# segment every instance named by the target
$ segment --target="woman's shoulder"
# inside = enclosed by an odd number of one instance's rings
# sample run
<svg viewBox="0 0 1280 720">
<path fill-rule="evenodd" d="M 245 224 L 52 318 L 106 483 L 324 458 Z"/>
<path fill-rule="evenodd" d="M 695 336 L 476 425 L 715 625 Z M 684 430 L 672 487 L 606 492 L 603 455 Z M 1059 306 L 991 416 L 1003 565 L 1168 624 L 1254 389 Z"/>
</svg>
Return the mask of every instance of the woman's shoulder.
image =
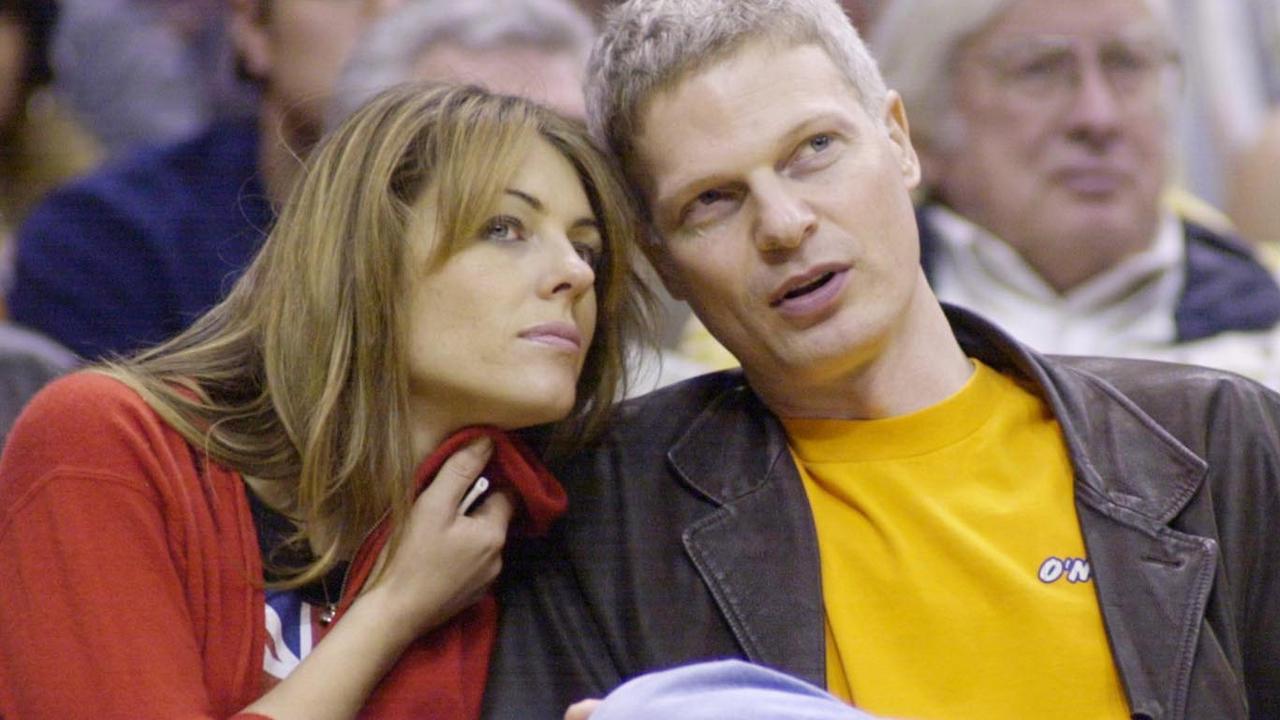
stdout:
<svg viewBox="0 0 1280 720">
<path fill-rule="evenodd" d="M 125 477 L 138 478 L 146 468 L 156 466 L 153 461 L 185 450 L 185 441 L 137 392 L 120 380 L 95 370 L 82 370 L 58 379 L 43 388 L 28 404 L 18 418 L 6 442 L 0 465 L 0 475 L 12 477 L 29 471 L 108 472 L 115 468 Z"/>
<path fill-rule="evenodd" d="M 159 417 L 135 390 L 117 378 L 96 370 L 80 370 L 57 379 L 47 385 L 31 399 L 20 417 L 20 424 L 30 416 L 38 419 L 41 426 L 85 427 L 123 416 L 141 420 L 153 420 L 160 423 Z"/>
</svg>

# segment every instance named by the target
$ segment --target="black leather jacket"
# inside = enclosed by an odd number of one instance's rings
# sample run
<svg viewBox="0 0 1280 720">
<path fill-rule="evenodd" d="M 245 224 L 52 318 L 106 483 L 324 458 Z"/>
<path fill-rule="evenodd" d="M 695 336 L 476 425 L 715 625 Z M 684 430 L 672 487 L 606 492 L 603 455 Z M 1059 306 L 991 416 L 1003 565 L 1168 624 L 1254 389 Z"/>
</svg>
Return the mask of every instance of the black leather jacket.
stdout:
<svg viewBox="0 0 1280 720">
<path fill-rule="evenodd" d="M 608 437 L 557 470 L 571 496 L 571 512 L 547 541 L 514 547 L 501 589 L 504 611 L 486 699 L 486 718 L 559 718 L 569 701 L 603 693 L 635 674 L 702 659 L 742 656 L 825 686 L 822 590 L 815 526 L 781 427 L 735 371 L 696 378 L 623 405 Z M 948 307 L 953 328 L 968 354 L 1038 389 L 1059 420 L 1075 468 L 1077 510 L 1110 643 L 1135 718 L 1280 718 L 1280 397 L 1253 383 L 1221 372 L 1145 361 L 1048 357 L 1031 352 L 973 314 Z"/>
</svg>

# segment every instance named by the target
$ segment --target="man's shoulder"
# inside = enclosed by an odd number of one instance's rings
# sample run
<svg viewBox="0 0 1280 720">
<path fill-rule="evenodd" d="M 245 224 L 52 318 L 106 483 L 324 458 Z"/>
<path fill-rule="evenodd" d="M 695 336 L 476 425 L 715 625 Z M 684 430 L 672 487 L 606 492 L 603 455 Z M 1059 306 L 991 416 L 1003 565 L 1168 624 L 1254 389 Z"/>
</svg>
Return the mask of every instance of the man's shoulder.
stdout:
<svg viewBox="0 0 1280 720">
<path fill-rule="evenodd" d="M 1243 397 L 1265 397 L 1271 401 L 1280 397 L 1256 381 L 1226 370 L 1159 360 L 1092 356 L 1074 356 L 1048 355 L 1042 356 L 1045 364 L 1085 375 L 1104 382 L 1120 394 L 1127 396 L 1142 396 L 1148 394 L 1178 395 L 1183 397 L 1205 395 L 1237 395 Z"/>
<path fill-rule="evenodd" d="M 1059 379 L 1067 377 L 1093 389 L 1096 397 L 1110 397 L 1110 404 L 1093 403 L 1093 407 L 1077 408 L 1090 418 L 1113 416 L 1118 411 L 1129 415 L 1136 409 L 1197 453 L 1203 453 L 1214 437 L 1229 434 L 1242 438 L 1264 431 L 1273 434 L 1280 419 L 1280 395 L 1251 379 L 1224 370 L 1152 360 L 1073 356 L 1046 356 L 1043 361 Z"/>
<path fill-rule="evenodd" d="M 945 306 L 951 322 L 966 351 L 999 371 L 1039 386 L 1058 419 L 1078 429 L 1105 427 L 1121 416 L 1131 416 L 1142 425 L 1156 424 L 1176 436 L 1197 446 L 1207 433 L 1222 431 L 1222 426 L 1211 427 L 1218 419 L 1231 418 L 1238 409 L 1280 417 L 1280 397 L 1259 383 L 1228 371 L 1156 360 L 1086 356 L 1044 355 L 1025 347 L 979 315 L 956 306 Z"/>
<path fill-rule="evenodd" d="M 663 459 L 675 447 L 687 438 L 705 439 L 709 433 L 719 433 L 747 418 L 762 418 L 768 414 L 747 386 L 740 370 L 732 369 L 701 375 L 622 402 L 614 408 L 602 433 L 592 442 L 561 461 L 556 471 L 566 482 L 581 474 L 592 483 L 603 468 L 657 471 L 667 465 Z"/>
<path fill-rule="evenodd" d="M 238 188 L 244 185 L 256 171 L 256 136 L 247 125 L 242 122 L 217 124 L 190 138 L 175 143 L 141 148 L 112 161 L 95 171 L 52 192 L 33 214 L 31 225 L 57 224 L 59 218 L 92 212 L 96 218 L 109 211 L 124 216 L 135 216 L 140 218 L 175 216 L 209 199 L 211 189 L 223 186 Z"/>
<path fill-rule="evenodd" d="M 626 400 L 616 408 L 610 420 L 610 434 L 621 433 L 632 436 L 652 436 L 655 432 L 663 435 L 684 433 L 695 420 L 709 410 L 727 405 L 736 407 L 754 398 L 739 368 L 734 368 L 705 374 L 663 387 L 641 396 Z M 758 406 L 761 413 L 764 406 Z"/>
</svg>

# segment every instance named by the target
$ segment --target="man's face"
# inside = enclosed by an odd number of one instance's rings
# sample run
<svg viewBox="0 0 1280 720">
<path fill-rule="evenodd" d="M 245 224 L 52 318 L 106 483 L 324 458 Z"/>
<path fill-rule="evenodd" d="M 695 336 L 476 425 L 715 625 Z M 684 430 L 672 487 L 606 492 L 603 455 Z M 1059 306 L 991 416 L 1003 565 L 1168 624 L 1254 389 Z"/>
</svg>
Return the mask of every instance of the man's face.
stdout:
<svg viewBox="0 0 1280 720">
<path fill-rule="evenodd" d="M 237 0 L 234 5 L 236 16 L 233 27 L 238 47 L 251 73 L 263 81 L 265 88 L 265 102 L 274 104 L 279 112 L 286 113 L 291 124 L 306 132 L 317 132 L 338 75 L 360 36 L 373 19 L 401 4 L 405 0 L 269 0 Z"/>
<path fill-rule="evenodd" d="M 1060 289 L 1066 289 L 1151 244 L 1157 223 L 1158 201 L 1168 162 L 1169 109 L 1177 75 L 1171 52 L 1144 0 L 1020 0 L 961 48 L 954 71 L 951 97 L 958 129 L 956 136 L 925 153 L 925 163 L 943 200 L 1014 247 Z M 1065 265 L 1080 266 L 1076 272 L 1054 273 Z"/>
<path fill-rule="evenodd" d="M 551 50 L 529 45 L 511 44 L 484 50 L 467 49 L 451 43 L 435 43 L 418 59 L 416 77 L 442 82 L 479 84 L 495 92 L 526 97 L 573 118 L 584 119 L 585 113 L 582 85 L 584 68 L 582 60 L 565 51 Z"/>
<path fill-rule="evenodd" d="M 642 133 L 637 139 L 637 158 L 647 179 L 646 196 L 664 246 L 654 251 L 654 261 L 674 295 L 686 299 L 711 332 L 740 360 L 757 390 L 768 396 L 768 386 L 829 381 L 857 372 L 894 342 L 910 306 L 929 294 L 918 265 L 918 238 L 908 191 L 919 179 L 899 100 L 892 95 L 882 117 L 869 116 L 826 53 L 812 44 L 784 48 L 762 42 L 746 45 L 726 59 L 693 74 L 650 100 L 642 114 Z"/>
</svg>

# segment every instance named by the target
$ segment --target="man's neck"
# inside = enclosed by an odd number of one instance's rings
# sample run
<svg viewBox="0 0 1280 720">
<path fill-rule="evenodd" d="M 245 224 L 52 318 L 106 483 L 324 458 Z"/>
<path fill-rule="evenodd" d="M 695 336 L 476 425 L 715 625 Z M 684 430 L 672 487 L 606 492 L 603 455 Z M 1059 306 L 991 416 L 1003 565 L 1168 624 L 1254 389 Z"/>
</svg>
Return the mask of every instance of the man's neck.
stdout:
<svg viewBox="0 0 1280 720">
<path fill-rule="evenodd" d="M 959 391 L 973 373 L 973 366 L 959 345 L 941 308 L 931 292 L 923 292 L 908 315 L 913 318 L 897 331 L 896 335 L 865 351 L 865 358 L 853 358 L 844 371 L 824 378 L 797 373 L 771 373 L 774 377 L 766 379 L 746 368 L 748 381 L 767 406 L 781 418 L 875 419 L 900 416 L 935 405 Z"/>
</svg>

